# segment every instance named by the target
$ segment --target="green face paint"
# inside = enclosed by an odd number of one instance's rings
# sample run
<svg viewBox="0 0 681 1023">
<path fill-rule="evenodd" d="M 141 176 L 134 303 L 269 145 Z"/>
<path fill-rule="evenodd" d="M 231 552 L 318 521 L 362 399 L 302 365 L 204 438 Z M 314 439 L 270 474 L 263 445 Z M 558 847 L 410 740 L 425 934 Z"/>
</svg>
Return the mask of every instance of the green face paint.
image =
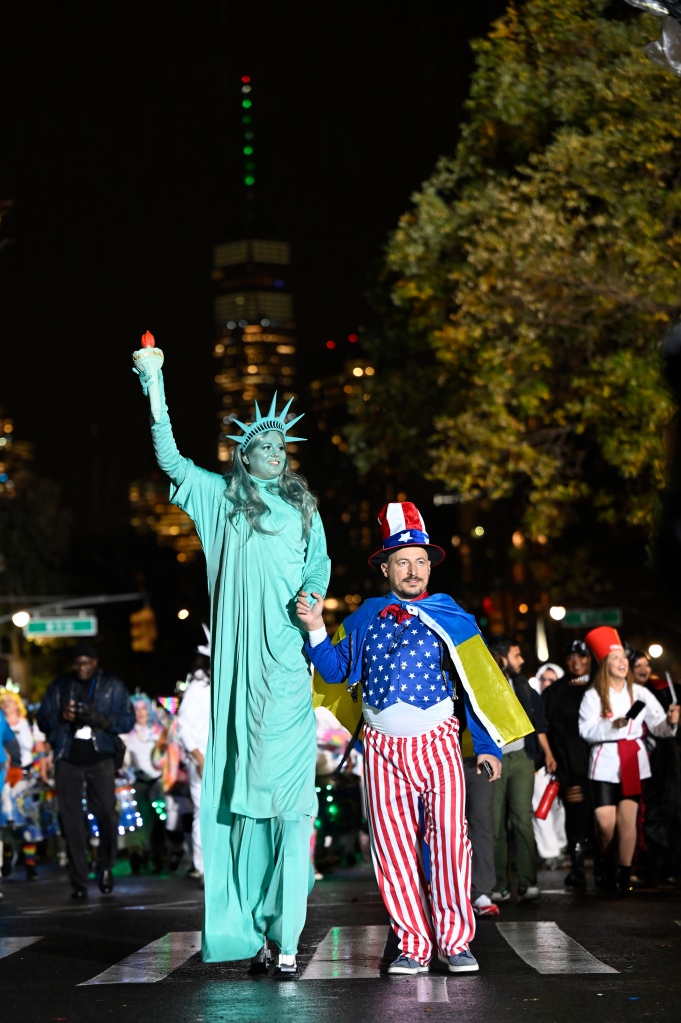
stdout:
<svg viewBox="0 0 681 1023">
<path fill-rule="evenodd" d="M 283 470 L 286 463 L 286 449 L 283 437 L 278 431 L 267 431 L 255 439 L 244 454 L 243 460 L 247 470 L 254 477 L 264 480 L 276 480 Z"/>
</svg>

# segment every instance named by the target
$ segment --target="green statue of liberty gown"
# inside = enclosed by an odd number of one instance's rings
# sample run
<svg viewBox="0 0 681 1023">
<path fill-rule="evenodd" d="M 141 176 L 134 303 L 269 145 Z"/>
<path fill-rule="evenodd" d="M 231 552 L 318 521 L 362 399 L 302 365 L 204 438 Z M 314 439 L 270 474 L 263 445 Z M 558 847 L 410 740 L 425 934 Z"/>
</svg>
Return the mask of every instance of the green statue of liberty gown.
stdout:
<svg viewBox="0 0 681 1023">
<path fill-rule="evenodd" d="M 178 453 L 164 401 L 160 421 L 151 425 L 157 462 L 171 479 L 170 498 L 193 519 L 206 557 L 211 607 L 212 665 L 212 707 L 201 802 L 201 830 L 205 869 L 205 906 L 202 953 L 205 962 L 246 959 L 257 954 L 267 937 L 278 945 L 282 954 L 294 956 L 305 920 L 307 897 L 313 883 L 309 852 L 317 806 L 315 786 L 316 725 L 311 696 L 311 675 L 293 605 L 299 589 L 326 593 L 330 568 L 321 518 L 315 510 L 308 537 L 304 533 L 302 513 L 280 495 L 277 483 L 249 476 L 269 510 L 262 524 L 268 535 L 251 528 L 243 513 L 229 521 L 232 505 L 226 494 L 226 478 L 202 469 Z M 285 437 L 283 416 L 279 428 Z"/>
</svg>

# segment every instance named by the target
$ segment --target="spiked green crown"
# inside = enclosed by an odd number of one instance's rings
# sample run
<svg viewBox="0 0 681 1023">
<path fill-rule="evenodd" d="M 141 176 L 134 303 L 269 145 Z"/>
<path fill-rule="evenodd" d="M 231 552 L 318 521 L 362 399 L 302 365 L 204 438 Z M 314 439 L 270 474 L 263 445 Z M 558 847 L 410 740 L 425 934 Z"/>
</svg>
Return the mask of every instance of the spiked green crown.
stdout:
<svg viewBox="0 0 681 1023">
<path fill-rule="evenodd" d="M 285 406 L 279 416 L 276 415 L 277 392 L 275 392 L 270 408 L 266 416 L 262 417 L 257 401 L 255 403 L 255 421 L 249 424 L 245 424 L 234 418 L 232 422 L 245 431 L 243 436 L 227 436 L 241 446 L 244 452 L 254 438 L 263 433 L 273 430 L 280 432 L 287 442 L 300 442 L 307 439 L 300 437 L 290 437 L 286 435 L 288 430 L 302 418 L 304 414 L 298 416 L 287 423 L 285 418 L 293 399 L 292 397 Z"/>
</svg>

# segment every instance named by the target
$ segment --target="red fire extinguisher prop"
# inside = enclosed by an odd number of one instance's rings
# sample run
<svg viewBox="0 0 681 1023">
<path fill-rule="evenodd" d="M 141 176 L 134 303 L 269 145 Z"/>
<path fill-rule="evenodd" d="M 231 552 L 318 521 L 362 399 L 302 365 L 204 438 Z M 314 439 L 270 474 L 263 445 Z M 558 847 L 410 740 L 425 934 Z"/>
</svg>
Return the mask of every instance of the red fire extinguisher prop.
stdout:
<svg viewBox="0 0 681 1023">
<path fill-rule="evenodd" d="M 548 784 L 534 813 L 534 817 L 540 820 L 546 819 L 560 788 L 559 783 L 553 775 Z"/>
</svg>

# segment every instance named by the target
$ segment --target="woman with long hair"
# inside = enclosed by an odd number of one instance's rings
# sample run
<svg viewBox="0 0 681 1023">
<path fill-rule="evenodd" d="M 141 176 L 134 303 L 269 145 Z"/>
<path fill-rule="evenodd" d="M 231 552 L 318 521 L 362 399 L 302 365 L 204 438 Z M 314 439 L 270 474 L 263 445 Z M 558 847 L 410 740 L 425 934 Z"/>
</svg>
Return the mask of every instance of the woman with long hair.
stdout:
<svg viewBox="0 0 681 1023">
<path fill-rule="evenodd" d="M 253 969 L 264 972 L 270 963 L 269 938 L 279 947 L 278 972 L 295 973 L 298 940 L 305 920 L 307 897 L 312 881 L 308 849 L 318 806 L 315 789 L 316 725 L 312 706 L 310 669 L 294 604 L 300 590 L 326 592 L 330 568 L 323 529 L 315 499 L 303 478 L 289 469 L 285 442 L 304 439 L 287 435 L 297 419 L 286 419 L 291 402 L 277 415 L 276 396 L 264 417 L 256 404 L 253 423 L 233 422 L 245 432 L 238 436 L 227 476 L 206 471 L 180 455 L 174 441 L 160 376 L 160 410 L 152 406 L 152 434 L 157 462 L 171 479 L 171 500 L 193 518 L 206 556 L 211 605 L 211 718 L 203 773 L 200 817 L 205 887 L 205 908 L 202 951 L 205 962 L 254 958 Z M 139 372 L 145 393 L 149 393 L 152 375 L 140 365 Z"/>
<path fill-rule="evenodd" d="M 630 875 L 636 840 L 636 820 L 644 782 L 651 776 L 649 757 L 643 740 L 644 726 L 655 736 L 668 737 L 675 734 L 679 718 L 679 705 L 672 705 L 666 714 L 659 703 L 649 691 L 635 682 L 619 636 L 611 627 L 600 627 L 587 634 L 586 641 L 600 663 L 591 687 L 585 694 L 580 707 L 579 726 L 580 734 L 590 745 L 589 777 L 595 816 L 596 832 L 604 855 L 616 855 L 615 887 L 619 894 L 626 894 L 631 890 Z"/>
</svg>

